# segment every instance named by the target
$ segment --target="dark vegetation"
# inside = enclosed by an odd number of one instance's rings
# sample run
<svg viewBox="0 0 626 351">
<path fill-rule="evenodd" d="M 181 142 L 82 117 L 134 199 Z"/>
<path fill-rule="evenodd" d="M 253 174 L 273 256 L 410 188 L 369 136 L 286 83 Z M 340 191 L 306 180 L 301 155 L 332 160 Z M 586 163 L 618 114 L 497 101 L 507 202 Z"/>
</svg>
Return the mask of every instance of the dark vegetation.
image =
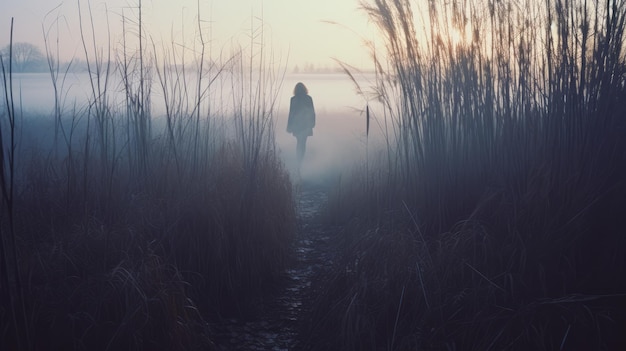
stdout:
<svg viewBox="0 0 626 351">
<path fill-rule="evenodd" d="M 304 340 L 320 350 L 626 350 L 626 239 L 622 230 L 626 195 L 626 60 L 624 53 L 625 1 L 428 2 L 418 9 L 408 0 L 376 0 L 362 5 L 384 34 L 386 54 L 373 51 L 377 78 L 374 86 L 370 124 L 382 129 L 387 147 L 341 184 L 329 204 L 326 220 L 339 230 L 335 267 L 313 285 L 314 306 L 302 320 L 308 333 Z M 80 30 L 91 89 L 86 105 L 67 103 L 64 83 L 71 66 L 61 66 L 48 33 L 46 55 L 56 102 L 52 116 L 25 116 L 12 80 L 14 56 L 10 47 L 1 57 L 3 92 L 0 116 L 0 185 L 2 192 L 0 224 L 0 349 L 49 349 L 213 349 L 210 323 L 252 310 L 288 263 L 295 219 L 290 181 L 275 153 L 272 112 L 281 79 L 264 49 L 262 30 L 251 32 L 251 46 L 218 63 L 209 60 L 199 18 L 193 65 L 173 47 L 157 49 L 143 30 L 140 7 L 132 20 L 123 17 L 126 35 L 116 48 L 97 49 L 89 21 L 83 21 Z M 165 106 L 165 117 L 155 118 L 149 106 L 159 98 Z"/>
<path fill-rule="evenodd" d="M 429 2 L 413 9 L 414 2 L 402 0 L 375 0 L 362 5 L 384 36 L 386 55 L 373 51 L 377 74 L 374 96 L 384 106 L 378 115 L 388 146 L 379 158 L 370 157 L 368 166 L 343 183 L 329 206 L 327 221 L 344 226 L 337 243 L 343 252 L 331 274 L 315 287 L 317 299 L 310 317 L 310 338 L 323 350 L 626 350 L 626 242 L 623 216 L 626 205 L 626 60 L 623 52 L 626 6 L 624 0 L 588 1 L 505 1 Z"/>
<path fill-rule="evenodd" d="M 22 112 L 29 106 L 21 106 L 13 82 L 14 56 L 11 47 L 1 57 L 3 91 L 0 116 L 0 154 L 2 197 L 0 220 L 0 350 L 139 350 L 212 350 L 210 323 L 251 310 L 270 288 L 289 260 L 295 217 L 290 181 L 275 153 L 273 131 L 274 102 L 281 80 L 279 70 L 262 47 L 262 23 L 251 35 L 251 46 L 237 50 L 221 64 L 205 64 L 208 51 L 201 33 L 194 49 L 194 62 L 172 48 L 157 49 L 142 28 L 141 6 L 132 18 L 123 17 L 127 33 L 118 47 L 98 48 L 90 14 L 82 17 L 80 31 L 91 90 L 86 103 L 66 101 L 65 78 L 69 68 L 59 64 L 58 50 L 47 34 L 46 50 L 56 104 L 51 116 L 30 116 Z M 153 116 L 150 105 L 159 98 L 167 109 L 164 117 Z"/>
</svg>

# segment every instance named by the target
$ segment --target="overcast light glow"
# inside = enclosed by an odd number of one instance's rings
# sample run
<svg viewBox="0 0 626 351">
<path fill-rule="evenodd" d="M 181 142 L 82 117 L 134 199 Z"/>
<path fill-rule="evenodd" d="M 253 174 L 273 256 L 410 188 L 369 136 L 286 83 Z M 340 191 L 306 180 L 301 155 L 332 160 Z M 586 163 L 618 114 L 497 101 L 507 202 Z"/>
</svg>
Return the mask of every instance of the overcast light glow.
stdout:
<svg viewBox="0 0 626 351">
<path fill-rule="evenodd" d="M 366 13 L 360 9 L 358 0 L 267 0 L 263 1 L 255 0 L 182 0 L 178 1 L 152 0 L 142 0 L 144 30 L 158 47 L 174 42 L 192 46 L 198 30 L 198 5 L 205 39 L 210 38 L 211 48 L 216 51 L 229 49 L 233 44 L 244 45 L 250 42 L 250 29 L 259 25 L 261 17 L 264 23 L 266 43 L 270 43 L 273 53 L 284 60 L 288 57 L 290 67 L 312 64 L 321 67 L 334 66 L 333 58 L 367 69 L 372 63 L 364 40 L 372 40 L 376 27 L 369 22 Z M 29 42 L 43 48 L 44 44 L 43 34 L 44 28 L 51 29 L 51 39 L 55 41 L 58 33 L 62 59 L 80 58 L 79 1 L 65 2 L 55 2 L 47 0 L 4 0 L 0 5 L 0 48 L 9 43 L 10 18 L 14 18 L 14 42 Z M 121 21 L 122 14 L 131 19 L 137 18 L 137 7 L 139 0 L 80 1 L 84 25 L 88 25 L 88 9 L 90 3 L 95 23 L 97 42 L 104 43 L 107 37 L 107 13 L 112 43 L 121 41 L 122 26 Z"/>
</svg>

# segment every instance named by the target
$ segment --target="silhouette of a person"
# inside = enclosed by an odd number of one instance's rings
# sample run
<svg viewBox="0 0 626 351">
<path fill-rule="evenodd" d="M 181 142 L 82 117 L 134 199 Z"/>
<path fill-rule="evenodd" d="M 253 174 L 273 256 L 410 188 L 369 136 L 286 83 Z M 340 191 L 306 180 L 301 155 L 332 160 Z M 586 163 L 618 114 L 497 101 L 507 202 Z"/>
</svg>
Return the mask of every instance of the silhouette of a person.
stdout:
<svg viewBox="0 0 626 351">
<path fill-rule="evenodd" d="M 299 82 L 295 86 L 293 94 L 290 101 L 290 105 L 287 128 L 287 132 L 293 134 L 297 140 L 297 148 L 296 152 L 298 163 L 298 171 L 300 169 L 306 149 L 306 141 L 308 137 L 313 135 L 313 129 L 315 126 L 315 112 L 312 98 L 308 95 L 308 91 L 306 87 L 303 83 Z"/>
</svg>

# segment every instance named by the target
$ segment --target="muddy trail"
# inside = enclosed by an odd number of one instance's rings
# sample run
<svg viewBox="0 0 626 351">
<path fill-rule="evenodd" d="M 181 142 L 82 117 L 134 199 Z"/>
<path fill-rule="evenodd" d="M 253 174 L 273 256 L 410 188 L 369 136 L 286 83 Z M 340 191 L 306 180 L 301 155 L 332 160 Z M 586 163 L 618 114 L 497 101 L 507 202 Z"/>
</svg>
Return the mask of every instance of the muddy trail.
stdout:
<svg viewBox="0 0 626 351">
<path fill-rule="evenodd" d="M 299 335 L 299 326 L 304 318 L 311 299 L 311 283 L 322 272 L 331 268 L 333 255 L 330 249 L 331 230 L 321 227 L 319 216 L 328 196 L 328 188 L 322 185 L 302 183 L 296 190 L 296 202 L 298 214 L 298 225 L 294 244 L 295 260 L 285 273 L 284 282 L 278 291 L 259 308 L 264 311 L 251 318 L 229 318 L 219 325 L 213 326 L 213 338 L 218 351 L 232 350 L 305 350 L 311 347 L 302 335 Z"/>
</svg>

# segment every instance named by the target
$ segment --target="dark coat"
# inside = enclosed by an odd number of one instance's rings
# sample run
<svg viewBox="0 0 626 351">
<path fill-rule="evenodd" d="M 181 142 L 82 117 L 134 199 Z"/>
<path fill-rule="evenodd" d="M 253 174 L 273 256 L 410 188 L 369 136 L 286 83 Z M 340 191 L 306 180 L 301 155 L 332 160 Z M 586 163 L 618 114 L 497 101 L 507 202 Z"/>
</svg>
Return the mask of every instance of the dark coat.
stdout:
<svg viewBox="0 0 626 351">
<path fill-rule="evenodd" d="M 315 125 L 315 112 L 311 96 L 307 95 L 296 95 L 292 97 L 291 96 L 288 120 L 287 131 L 297 137 L 304 136 L 312 136 L 313 132 L 312 130 Z"/>
</svg>

